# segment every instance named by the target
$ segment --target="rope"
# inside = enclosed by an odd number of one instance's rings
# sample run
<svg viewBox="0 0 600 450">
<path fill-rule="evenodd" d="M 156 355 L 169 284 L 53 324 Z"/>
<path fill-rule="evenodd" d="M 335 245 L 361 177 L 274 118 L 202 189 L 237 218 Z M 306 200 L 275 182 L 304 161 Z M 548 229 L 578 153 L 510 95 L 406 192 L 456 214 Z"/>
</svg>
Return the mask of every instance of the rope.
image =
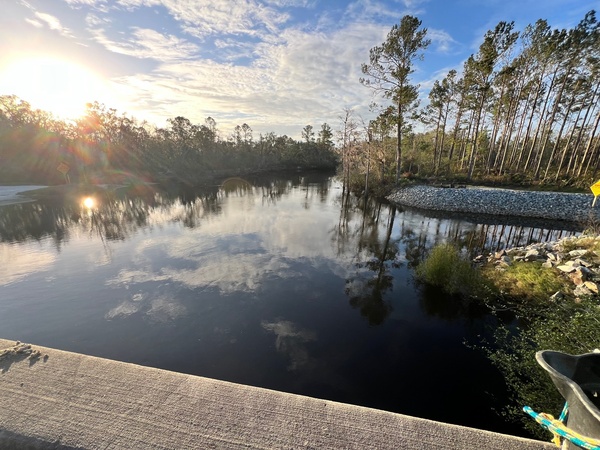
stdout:
<svg viewBox="0 0 600 450">
<path fill-rule="evenodd" d="M 563 438 L 582 448 L 588 450 L 600 450 L 600 439 L 597 439 L 584 436 L 567 427 L 564 422 L 568 414 L 568 405 L 566 402 L 564 406 L 558 421 L 552 415 L 544 413 L 537 413 L 527 406 L 522 409 L 533 418 L 544 428 L 551 432 L 554 436 L 552 442 L 560 448 Z"/>
</svg>

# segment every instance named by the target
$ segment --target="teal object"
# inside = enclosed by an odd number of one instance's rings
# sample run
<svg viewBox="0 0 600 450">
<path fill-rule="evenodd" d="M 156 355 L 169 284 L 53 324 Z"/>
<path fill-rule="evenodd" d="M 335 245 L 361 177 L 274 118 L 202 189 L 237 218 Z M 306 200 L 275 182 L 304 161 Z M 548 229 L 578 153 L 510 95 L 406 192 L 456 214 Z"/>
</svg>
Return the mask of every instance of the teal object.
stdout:
<svg viewBox="0 0 600 450">
<path fill-rule="evenodd" d="M 536 353 L 536 359 L 540 366 L 547 371 L 557 389 L 566 401 L 565 406 L 558 421 L 548 414 L 537 413 L 527 406 L 523 409 L 537 421 L 556 435 L 568 440 L 566 448 L 572 450 L 579 448 L 600 450 L 600 353 L 591 353 L 579 355 L 571 355 L 561 352 L 545 350 Z"/>
</svg>

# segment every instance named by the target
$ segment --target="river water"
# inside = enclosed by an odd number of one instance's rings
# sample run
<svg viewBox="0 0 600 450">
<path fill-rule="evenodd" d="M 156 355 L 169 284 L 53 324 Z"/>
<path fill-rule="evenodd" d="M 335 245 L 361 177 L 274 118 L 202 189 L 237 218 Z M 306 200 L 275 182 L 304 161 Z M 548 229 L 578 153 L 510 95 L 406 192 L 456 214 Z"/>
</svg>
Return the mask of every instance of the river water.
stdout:
<svg viewBox="0 0 600 450">
<path fill-rule="evenodd" d="M 374 201 L 345 196 L 338 180 L 326 174 L 308 173 L 248 179 L 232 178 L 219 185 L 197 191 L 176 186 L 164 191 L 149 187 L 132 196 L 113 194 L 86 206 L 80 200 L 49 203 L 24 203 L 0 207 L 0 337 L 186 373 L 392 411 L 446 422 L 526 436 L 519 426 L 508 423 L 496 412 L 506 403 L 507 391 L 500 374 L 476 347 L 493 332 L 498 323 L 514 320 L 508 315 L 499 317 L 480 305 L 470 304 L 414 280 L 413 270 L 428 249 L 437 242 L 452 240 L 473 253 L 542 238 L 556 238 L 573 231 L 539 228 L 489 221 L 483 223 L 400 209 Z"/>
</svg>

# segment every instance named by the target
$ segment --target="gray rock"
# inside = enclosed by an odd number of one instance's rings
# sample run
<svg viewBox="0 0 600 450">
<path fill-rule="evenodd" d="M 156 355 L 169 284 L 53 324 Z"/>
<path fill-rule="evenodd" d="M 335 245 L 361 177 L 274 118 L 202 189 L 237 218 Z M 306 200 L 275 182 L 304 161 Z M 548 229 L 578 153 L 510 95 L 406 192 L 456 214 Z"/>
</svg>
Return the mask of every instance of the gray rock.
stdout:
<svg viewBox="0 0 600 450">
<path fill-rule="evenodd" d="M 587 220 L 591 214 L 594 218 L 600 218 L 600 208 L 591 208 L 592 195 L 554 192 L 522 191 L 506 189 L 472 188 L 463 189 L 453 188 L 439 188 L 421 185 L 413 185 L 397 189 L 387 198 L 391 201 L 406 206 L 439 211 L 478 213 L 548 219 L 561 220 L 572 222 L 581 222 Z"/>
<path fill-rule="evenodd" d="M 587 296 L 592 295 L 593 293 L 589 288 L 584 285 L 579 285 L 581 286 L 577 286 L 574 290 L 573 293 L 576 297 Z"/>
<path fill-rule="evenodd" d="M 528 250 L 524 257 L 525 260 L 530 261 L 536 261 L 540 253 L 539 250 L 535 249 L 530 249 L 532 250 Z"/>
</svg>

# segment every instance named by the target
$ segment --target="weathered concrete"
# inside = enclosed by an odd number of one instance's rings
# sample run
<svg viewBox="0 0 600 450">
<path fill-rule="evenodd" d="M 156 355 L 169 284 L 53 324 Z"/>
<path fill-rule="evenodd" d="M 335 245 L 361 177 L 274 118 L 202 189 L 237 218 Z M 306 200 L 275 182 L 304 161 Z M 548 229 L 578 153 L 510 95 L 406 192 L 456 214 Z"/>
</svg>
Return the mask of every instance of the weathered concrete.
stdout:
<svg viewBox="0 0 600 450">
<path fill-rule="evenodd" d="M 0 357 L 0 448 L 29 449 L 125 449 L 233 449 L 244 448 L 267 449 L 387 449 L 551 449 L 550 444 L 354 406 L 181 374 L 42 347 L 15 347 L 14 341 L 0 340 L 0 351 L 12 349 Z"/>
</svg>

